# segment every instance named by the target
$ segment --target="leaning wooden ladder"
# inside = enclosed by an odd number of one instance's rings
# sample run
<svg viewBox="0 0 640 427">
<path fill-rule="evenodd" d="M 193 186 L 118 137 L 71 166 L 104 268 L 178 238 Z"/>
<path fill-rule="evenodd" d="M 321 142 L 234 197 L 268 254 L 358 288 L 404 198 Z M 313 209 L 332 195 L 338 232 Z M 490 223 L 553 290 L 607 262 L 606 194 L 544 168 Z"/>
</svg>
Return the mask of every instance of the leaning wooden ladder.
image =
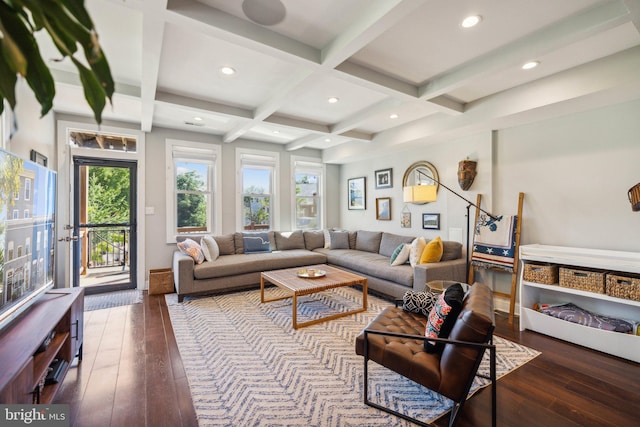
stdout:
<svg viewBox="0 0 640 427">
<path fill-rule="evenodd" d="M 510 293 L 498 292 L 494 291 L 494 295 L 509 298 L 510 303 L 509 310 L 509 323 L 512 324 L 514 319 L 515 303 L 517 284 L 519 261 L 519 251 L 521 230 L 524 193 L 520 192 L 519 194 L 517 215 L 515 237 L 514 262 L 512 268 L 511 288 Z M 475 273 L 474 266 L 470 259 L 468 283 L 472 284 L 474 283 Z M 480 211 L 476 209 L 474 228 L 478 222 Z M 477 206 L 481 206 L 482 194 L 477 194 Z M 498 271 L 506 271 L 498 267 L 491 267 L 487 269 Z"/>
</svg>

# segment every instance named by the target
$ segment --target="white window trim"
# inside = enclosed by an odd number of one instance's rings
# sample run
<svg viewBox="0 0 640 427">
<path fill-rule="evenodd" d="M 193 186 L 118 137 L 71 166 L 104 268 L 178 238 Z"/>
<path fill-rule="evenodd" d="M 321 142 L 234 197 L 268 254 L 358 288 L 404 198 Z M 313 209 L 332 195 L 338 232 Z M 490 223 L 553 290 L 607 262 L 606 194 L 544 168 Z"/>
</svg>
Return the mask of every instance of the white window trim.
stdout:
<svg viewBox="0 0 640 427">
<path fill-rule="evenodd" d="M 168 244 L 175 243 L 178 235 L 174 227 L 176 210 L 175 207 L 176 194 L 173 155 L 174 150 L 178 147 L 186 151 L 191 150 L 195 152 L 201 151 L 215 157 L 214 164 L 214 178 L 212 186 L 213 198 L 212 202 L 213 208 L 210 214 L 213 215 L 213 220 L 210 219 L 211 234 L 221 234 L 222 200 L 221 182 L 222 178 L 221 163 L 221 147 L 218 145 L 181 140 L 167 139 L 165 144 L 166 180 L 166 240 Z"/>
<path fill-rule="evenodd" d="M 291 174 L 290 178 L 291 188 L 291 218 L 292 228 L 294 228 L 296 224 L 296 199 L 295 186 L 296 164 L 299 162 L 318 163 L 320 166 L 322 176 L 319 185 L 319 195 L 321 202 L 320 216 L 319 220 L 318 229 L 325 229 L 326 207 L 326 187 L 325 183 L 326 179 L 326 165 L 323 163 L 321 158 L 297 156 L 290 156 L 290 168 Z"/>
<path fill-rule="evenodd" d="M 280 183 L 278 173 L 280 169 L 280 154 L 277 152 L 240 148 L 236 148 L 236 202 L 235 204 L 237 213 L 236 218 L 236 230 L 240 231 L 244 230 L 243 203 L 242 160 L 243 156 L 251 155 L 263 157 L 268 157 L 274 165 L 272 180 L 272 191 L 271 195 L 273 199 L 271 218 L 271 230 L 280 230 Z"/>
</svg>

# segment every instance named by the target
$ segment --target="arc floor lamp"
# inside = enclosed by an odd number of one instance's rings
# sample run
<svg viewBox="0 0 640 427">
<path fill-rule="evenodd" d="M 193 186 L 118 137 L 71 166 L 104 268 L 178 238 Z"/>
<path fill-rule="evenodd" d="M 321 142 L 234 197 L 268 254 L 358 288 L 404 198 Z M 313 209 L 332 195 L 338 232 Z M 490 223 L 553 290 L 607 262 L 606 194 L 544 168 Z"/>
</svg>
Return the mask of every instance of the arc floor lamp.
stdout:
<svg viewBox="0 0 640 427">
<path fill-rule="evenodd" d="M 437 185 L 441 186 L 467 203 L 466 210 L 467 219 L 466 230 L 466 278 L 468 279 L 469 275 L 470 261 L 469 247 L 470 219 L 470 207 L 473 206 L 496 221 L 498 218 L 456 192 L 435 178 L 424 173 L 418 169 L 415 169 L 415 172 L 433 182 L 433 185 L 426 185 L 422 184 L 407 186 L 403 187 L 403 201 L 406 203 L 420 203 L 433 202 L 437 200 Z"/>
</svg>

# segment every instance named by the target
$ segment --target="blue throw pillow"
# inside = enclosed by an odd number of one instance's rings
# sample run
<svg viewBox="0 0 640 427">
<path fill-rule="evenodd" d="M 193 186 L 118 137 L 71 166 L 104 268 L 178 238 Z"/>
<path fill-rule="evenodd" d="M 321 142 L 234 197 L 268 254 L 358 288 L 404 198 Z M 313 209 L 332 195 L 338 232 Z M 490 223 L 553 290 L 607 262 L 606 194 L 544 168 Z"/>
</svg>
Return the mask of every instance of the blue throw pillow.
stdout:
<svg viewBox="0 0 640 427">
<path fill-rule="evenodd" d="M 265 232 L 261 232 L 259 233 L 243 233 L 243 240 L 244 252 L 245 254 L 267 252 L 271 252 L 270 240 L 269 239 L 269 234 Z"/>
</svg>

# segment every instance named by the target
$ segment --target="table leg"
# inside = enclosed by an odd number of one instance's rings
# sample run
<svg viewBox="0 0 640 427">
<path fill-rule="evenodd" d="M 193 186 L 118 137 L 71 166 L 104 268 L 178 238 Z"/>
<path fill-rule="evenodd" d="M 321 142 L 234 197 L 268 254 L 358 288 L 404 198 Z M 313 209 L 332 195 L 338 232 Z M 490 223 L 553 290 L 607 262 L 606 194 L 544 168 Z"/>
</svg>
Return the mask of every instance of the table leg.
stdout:
<svg viewBox="0 0 640 427">
<path fill-rule="evenodd" d="M 293 327 L 294 329 L 298 329 L 297 316 L 297 296 L 295 292 L 294 291 L 292 302 L 292 311 Z"/>
</svg>

